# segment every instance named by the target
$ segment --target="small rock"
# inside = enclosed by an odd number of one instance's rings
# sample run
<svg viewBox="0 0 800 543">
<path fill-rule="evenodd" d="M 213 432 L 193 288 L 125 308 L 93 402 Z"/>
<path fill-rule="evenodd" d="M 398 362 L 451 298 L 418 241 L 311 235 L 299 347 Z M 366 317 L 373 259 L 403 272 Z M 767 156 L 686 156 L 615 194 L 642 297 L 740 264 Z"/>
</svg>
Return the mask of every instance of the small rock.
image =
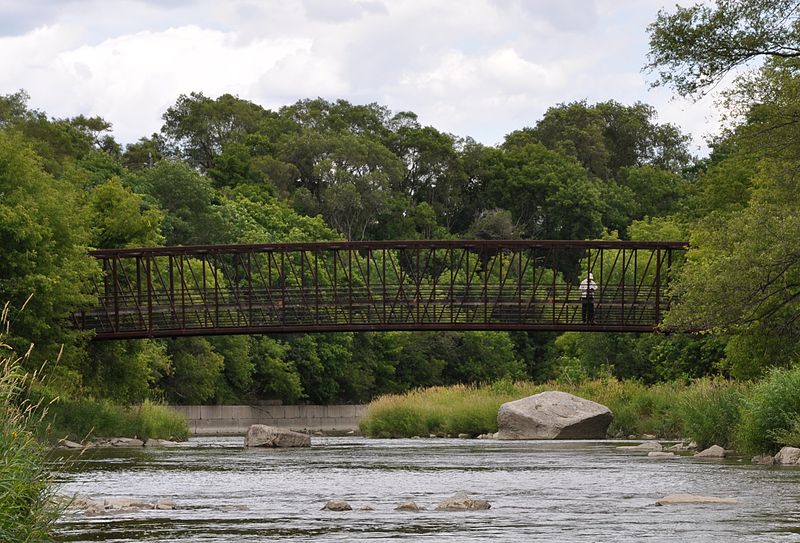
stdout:
<svg viewBox="0 0 800 543">
<path fill-rule="evenodd" d="M 663 450 L 662 445 L 657 441 L 645 441 L 638 445 L 632 446 L 618 446 L 617 449 L 625 450 L 640 451 L 659 451 Z"/>
<path fill-rule="evenodd" d="M 738 499 L 695 495 L 687 494 L 672 494 L 660 499 L 655 502 L 657 506 L 681 504 L 734 504 L 738 503 Z"/>
<path fill-rule="evenodd" d="M 440 502 L 435 510 L 440 511 L 456 511 L 479 510 L 485 510 L 490 508 L 491 506 L 488 501 L 479 499 L 472 499 L 465 493 L 458 493 L 453 496 L 445 499 Z"/>
<path fill-rule="evenodd" d="M 668 451 L 677 452 L 687 452 L 695 449 L 691 447 L 687 444 L 681 442 L 671 446 L 667 448 Z"/>
<path fill-rule="evenodd" d="M 751 460 L 751 464 L 764 465 L 772 465 L 776 463 L 775 457 L 768 455 L 760 455 L 754 456 Z"/>
<path fill-rule="evenodd" d="M 362 507 L 358 510 L 363 511 L 375 511 L 375 508 L 369 505 L 367 505 Z"/>
<path fill-rule="evenodd" d="M 114 438 L 109 441 L 110 446 L 114 447 L 125 448 L 136 448 L 143 447 L 145 443 L 141 440 L 136 438 Z"/>
<path fill-rule="evenodd" d="M 458 436 L 459 439 L 469 439 L 472 437 L 471 434 L 465 433 L 459 433 Z"/>
<path fill-rule="evenodd" d="M 103 503 L 104 510 L 123 510 L 146 509 L 150 509 L 154 508 L 153 504 L 129 498 L 106 498 Z"/>
<path fill-rule="evenodd" d="M 674 457 L 676 456 L 674 452 L 656 451 L 651 451 L 649 452 L 648 453 L 648 457 L 657 458 L 667 458 Z"/>
<path fill-rule="evenodd" d="M 346 435 L 355 435 L 355 430 L 351 430 L 347 432 Z"/>
<path fill-rule="evenodd" d="M 66 439 L 63 439 L 58 442 L 58 447 L 64 449 L 82 449 L 84 448 L 82 444 L 71 441 Z"/>
<path fill-rule="evenodd" d="M 655 440 L 656 438 L 656 436 L 651 434 L 642 434 L 641 438 L 644 440 Z"/>
<path fill-rule="evenodd" d="M 344 511 L 349 511 L 353 509 L 348 502 L 344 500 L 334 499 L 336 500 L 329 500 L 321 510 L 335 511 L 339 512 Z"/>
<path fill-rule="evenodd" d="M 790 447 L 783 447 L 774 457 L 776 464 L 788 465 L 793 464 L 797 464 L 800 459 L 800 448 Z"/>
<path fill-rule="evenodd" d="M 435 438 L 438 436 L 435 434 L 429 434 L 429 438 Z"/>
<path fill-rule="evenodd" d="M 418 506 L 414 501 L 410 500 L 406 500 L 397 506 L 394 510 L 403 511 L 407 511 L 418 512 L 424 510 L 424 508 Z"/>
<path fill-rule="evenodd" d="M 726 455 L 726 451 L 721 447 L 717 445 L 712 445 L 712 446 L 702 451 L 695 454 L 694 457 L 701 458 L 724 458 Z"/>
<path fill-rule="evenodd" d="M 157 447 L 173 447 L 178 445 L 177 442 L 167 440 L 150 438 L 144 442 L 144 447 L 150 448 Z"/>
<path fill-rule="evenodd" d="M 153 508 L 157 510 L 173 510 L 177 507 L 173 500 L 161 500 L 155 503 Z"/>
</svg>

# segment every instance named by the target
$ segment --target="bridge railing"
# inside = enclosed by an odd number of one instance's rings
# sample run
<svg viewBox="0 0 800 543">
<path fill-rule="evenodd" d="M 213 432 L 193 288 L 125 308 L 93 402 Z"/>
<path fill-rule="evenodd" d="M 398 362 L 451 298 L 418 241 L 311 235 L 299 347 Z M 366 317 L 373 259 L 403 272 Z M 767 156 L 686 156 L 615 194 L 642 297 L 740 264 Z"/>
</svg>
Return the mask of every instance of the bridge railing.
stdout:
<svg viewBox="0 0 800 543">
<path fill-rule="evenodd" d="M 243 333 L 355 330 L 467 330 L 474 329 L 654 331 L 670 302 L 664 291 L 675 261 L 673 253 L 682 251 L 686 244 L 657 242 L 511 242 L 437 241 L 433 242 L 373 242 L 158 248 L 95 251 L 104 273 L 92 283 L 99 303 L 72 316 L 77 327 L 94 331 L 97 339 Z M 598 286 L 594 299 L 595 324 L 583 323 L 578 281 L 591 271 Z"/>
</svg>

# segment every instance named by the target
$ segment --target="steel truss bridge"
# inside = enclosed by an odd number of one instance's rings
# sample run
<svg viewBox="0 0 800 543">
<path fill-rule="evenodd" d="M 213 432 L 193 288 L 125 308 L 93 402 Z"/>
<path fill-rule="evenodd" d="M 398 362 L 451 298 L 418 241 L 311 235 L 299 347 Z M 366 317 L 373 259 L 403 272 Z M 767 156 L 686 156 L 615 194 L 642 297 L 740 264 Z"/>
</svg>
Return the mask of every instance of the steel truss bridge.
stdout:
<svg viewBox="0 0 800 543">
<path fill-rule="evenodd" d="M 203 335 L 352 331 L 440 330 L 497 330 L 655 332 L 671 302 L 665 291 L 672 270 L 688 246 L 685 242 L 587 241 L 503 241 L 459 240 L 455 241 L 366 241 L 170 247 L 98 250 L 90 254 L 99 261 L 102 273 L 91 282 L 98 305 L 71 315 L 76 328 L 93 331 L 96 340 Z M 595 323 L 583 323 L 578 284 L 591 271 L 597 284 L 594 299 Z"/>
</svg>

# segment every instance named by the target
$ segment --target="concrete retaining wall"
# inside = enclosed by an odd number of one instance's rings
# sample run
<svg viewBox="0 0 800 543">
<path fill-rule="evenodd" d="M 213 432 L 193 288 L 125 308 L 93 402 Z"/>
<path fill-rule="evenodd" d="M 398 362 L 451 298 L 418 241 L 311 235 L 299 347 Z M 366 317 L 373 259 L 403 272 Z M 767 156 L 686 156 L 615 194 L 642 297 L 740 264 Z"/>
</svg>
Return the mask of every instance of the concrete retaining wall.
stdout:
<svg viewBox="0 0 800 543">
<path fill-rule="evenodd" d="M 329 406 L 313 405 L 269 405 L 265 406 L 171 406 L 186 417 L 190 432 L 194 435 L 233 435 L 244 434 L 251 424 L 265 424 L 300 431 L 346 432 L 358 429 L 358 422 L 366 410 L 367 405 L 333 405 Z"/>
</svg>

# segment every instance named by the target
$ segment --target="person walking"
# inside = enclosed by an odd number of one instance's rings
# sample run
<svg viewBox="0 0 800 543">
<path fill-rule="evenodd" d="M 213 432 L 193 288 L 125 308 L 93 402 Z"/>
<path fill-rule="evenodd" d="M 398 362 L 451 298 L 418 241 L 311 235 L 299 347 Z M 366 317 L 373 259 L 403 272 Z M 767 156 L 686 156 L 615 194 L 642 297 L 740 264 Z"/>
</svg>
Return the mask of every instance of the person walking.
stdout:
<svg viewBox="0 0 800 543">
<path fill-rule="evenodd" d="M 582 322 L 592 324 L 594 323 L 594 293 L 598 288 L 597 284 L 593 279 L 593 275 L 590 271 L 587 278 L 580 282 L 579 288 L 581 303 Z"/>
</svg>

